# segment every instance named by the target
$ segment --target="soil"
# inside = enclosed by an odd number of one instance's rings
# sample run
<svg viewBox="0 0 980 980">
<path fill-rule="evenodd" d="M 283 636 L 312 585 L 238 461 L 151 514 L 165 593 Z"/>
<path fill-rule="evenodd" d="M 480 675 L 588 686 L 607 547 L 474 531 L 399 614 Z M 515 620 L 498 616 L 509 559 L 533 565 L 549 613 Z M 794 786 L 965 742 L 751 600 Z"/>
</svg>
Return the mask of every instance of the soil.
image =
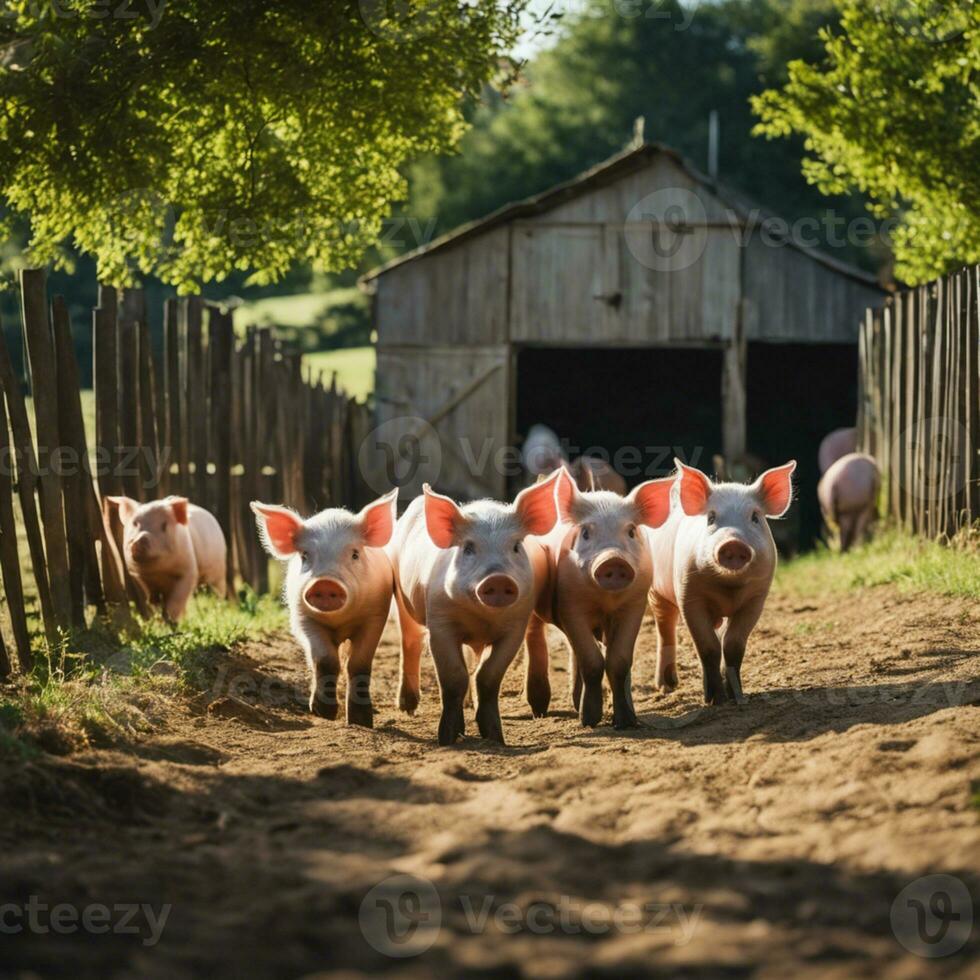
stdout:
<svg viewBox="0 0 980 980">
<path fill-rule="evenodd" d="M 194 977 L 406 976 L 896 978 L 979 975 L 980 928 L 962 945 L 972 916 L 980 919 L 980 827 L 970 785 L 980 774 L 980 611 L 971 603 L 880 588 L 810 600 L 774 594 L 746 655 L 742 678 L 749 703 L 712 708 L 700 704 L 700 677 L 690 640 L 682 638 L 680 690 L 665 696 L 652 689 L 654 626 L 644 624 L 634 670 L 634 700 L 644 727 L 633 732 L 582 728 L 568 707 L 567 658 L 559 634 L 552 634 L 553 712 L 536 721 L 523 700 L 520 662 L 508 674 L 502 706 L 507 748 L 480 741 L 468 709 L 468 737 L 454 748 L 437 747 L 438 692 L 428 656 L 424 662 L 422 706 L 414 718 L 396 711 L 397 633 L 391 625 L 376 659 L 374 731 L 314 718 L 303 707 L 304 667 L 291 639 L 279 636 L 222 656 L 212 691 L 174 704 L 164 727 L 138 744 L 0 769 L 0 927 L 35 900 L 36 928 L 0 935 L 0 976 Z M 958 953 L 929 960 L 909 951 L 899 892 L 923 875 L 953 875 Z M 55 929 L 51 915 L 102 906 L 109 908 L 110 931 Z"/>
</svg>

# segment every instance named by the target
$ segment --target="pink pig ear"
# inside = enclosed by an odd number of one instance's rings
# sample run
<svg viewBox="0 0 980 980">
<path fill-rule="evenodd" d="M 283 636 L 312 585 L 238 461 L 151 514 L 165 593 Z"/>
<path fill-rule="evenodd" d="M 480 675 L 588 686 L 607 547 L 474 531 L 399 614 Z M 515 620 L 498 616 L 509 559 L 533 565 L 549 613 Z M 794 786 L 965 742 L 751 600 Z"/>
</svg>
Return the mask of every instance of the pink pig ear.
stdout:
<svg viewBox="0 0 980 980">
<path fill-rule="evenodd" d="M 756 494 L 767 517 L 777 518 L 783 516 L 791 504 L 793 492 L 792 475 L 796 468 L 797 463 L 794 459 L 786 464 L 764 471 L 753 485 L 753 490 Z"/>
<path fill-rule="evenodd" d="M 258 501 L 252 501 L 250 507 L 255 515 L 260 538 L 268 553 L 278 559 L 287 559 L 298 550 L 294 538 L 303 525 L 302 518 L 289 508 L 265 504 Z"/>
<path fill-rule="evenodd" d="M 551 531 L 558 519 L 558 507 L 556 499 L 556 486 L 561 478 L 562 470 L 557 470 L 546 479 L 520 492 L 515 499 L 513 506 L 521 522 L 525 534 L 534 535 L 543 535 Z"/>
<path fill-rule="evenodd" d="M 675 457 L 674 461 L 678 470 L 680 485 L 680 500 L 684 513 L 689 516 L 696 516 L 704 513 L 707 509 L 707 505 L 711 490 L 711 485 L 706 475 L 696 468 L 689 466 Z"/>
<path fill-rule="evenodd" d="M 558 481 L 556 485 L 555 494 L 559 520 L 572 523 L 572 510 L 579 495 L 579 491 L 575 480 L 567 466 L 563 464 L 558 473 Z"/>
<path fill-rule="evenodd" d="M 187 498 L 183 497 L 172 496 L 167 498 L 167 502 L 170 506 L 173 513 L 175 521 L 179 524 L 186 525 L 188 522 L 188 508 L 189 502 Z"/>
<path fill-rule="evenodd" d="M 653 528 L 659 527 L 667 520 L 670 510 L 670 495 L 674 482 L 674 477 L 668 477 L 644 482 L 636 487 L 630 494 L 630 499 L 634 501 L 637 507 L 639 515 L 639 522 Z"/>
<path fill-rule="evenodd" d="M 389 543 L 397 516 L 396 512 L 397 504 L 398 490 L 394 489 L 374 502 L 365 506 L 358 514 L 365 545 L 369 547 L 383 547 Z"/>
<path fill-rule="evenodd" d="M 444 549 L 450 548 L 457 544 L 459 532 L 465 525 L 466 519 L 455 502 L 448 497 L 433 491 L 427 483 L 423 486 L 426 527 L 430 538 L 437 547 Z"/>
<path fill-rule="evenodd" d="M 139 506 L 138 502 L 126 496 L 108 496 L 104 498 L 103 507 L 105 513 L 114 508 L 118 511 L 120 520 L 124 523 L 131 520 Z"/>
</svg>

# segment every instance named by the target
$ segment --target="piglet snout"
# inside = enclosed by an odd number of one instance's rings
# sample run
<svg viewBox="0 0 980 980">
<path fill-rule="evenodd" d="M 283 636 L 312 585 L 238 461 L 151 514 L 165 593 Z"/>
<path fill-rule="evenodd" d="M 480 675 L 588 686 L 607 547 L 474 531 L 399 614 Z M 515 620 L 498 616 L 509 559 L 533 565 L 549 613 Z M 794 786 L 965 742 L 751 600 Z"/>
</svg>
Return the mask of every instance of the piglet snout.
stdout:
<svg viewBox="0 0 980 980">
<path fill-rule="evenodd" d="M 320 578 L 313 581 L 306 589 L 303 595 L 305 603 L 315 610 L 322 612 L 335 612 L 342 608 L 347 602 L 347 591 L 341 583 L 333 579 L 327 578 Z"/>
<path fill-rule="evenodd" d="M 488 606 L 499 608 L 509 606 L 516 602 L 519 594 L 519 588 L 516 581 L 508 575 L 496 574 L 487 577 L 479 585 L 477 589 L 477 596 L 482 603 Z"/>
<path fill-rule="evenodd" d="M 745 568 L 752 560 L 754 553 L 748 545 L 737 539 L 730 539 L 719 546 L 716 553 L 716 560 L 719 566 L 728 571 L 737 572 Z"/>
<path fill-rule="evenodd" d="M 130 549 L 133 559 L 138 562 L 145 561 L 150 557 L 151 551 L 151 545 L 150 536 L 144 533 L 139 535 L 131 542 Z"/>
<path fill-rule="evenodd" d="M 610 591 L 619 591 L 628 587 L 633 581 L 635 577 L 635 571 L 631 564 L 618 554 L 605 554 L 598 557 L 593 566 L 593 575 L 595 580 L 602 589 Z"/>
</svg>

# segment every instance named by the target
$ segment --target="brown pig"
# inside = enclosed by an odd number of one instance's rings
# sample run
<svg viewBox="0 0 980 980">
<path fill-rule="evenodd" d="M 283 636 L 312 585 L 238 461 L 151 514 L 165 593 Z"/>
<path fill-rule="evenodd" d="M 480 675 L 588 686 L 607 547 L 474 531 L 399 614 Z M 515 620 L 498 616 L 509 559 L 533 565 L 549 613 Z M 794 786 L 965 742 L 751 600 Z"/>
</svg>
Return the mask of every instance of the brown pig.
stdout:
<svg viewBox="0 0 980 980">
<path fill-rule="evenodd" d="M 116 509 L 123 528 L 123 558 L 132 577 L 151 601 L 160 603 L 167 619 L 175 623 L 184 615 L 189 598 L 199 585 L 209 586 L 220 596 L 226 596 L 226 575 L 227 545 L 220 525 L 212 514 L 182 497 L 174 496 L 142 504 L 126 496 L 105 497 L 105 507 Z"/>
<path fill-rule="evenodd" d="M 877 464 L 871 456 L 851 452 L 834 461 L 824 474 L 818 485 L 818 497 L 823 515 L 828 525 L 836 525 L 839 530 L 841 551 L 845 552 L 853 545 L 862 541 L 875 520 L 877 501 L 881 480 Z"/>
<path fill-rule="evenodd" d="M 397 607 L 401 631 L 402 672 L 399 702 L 404 711 L 415 712 L 419 698 L 419 663 L 426 628 L 440 686 L 442 709 L 438 735 L 440 746 L 454 743 L 464 732 L 464 701 L 469 689 L 469 672 L 462 648 L 466 645 L 481 659 L 475 672 L 476 720 L 482 737 L 504 743 L 498 704 L 500 684 L 522 643 L 540 583 L 547 574 L 545 553 L 533 536 L 547 534 L 558 520 L 555 496 L 557 474 L 520 492 L 512 505 L 484 500 L 462 506 L 425 486 L 423 496 L 413 501 L 399 520 L 389 550 L 395 570 Z"/>
<path fill-rule="evenodd" d="M 767 519 L 782 516 L 792 503 L 792 476 L 796 461 L 763 472 L 752 484 L 713 483 L 704 473 L 675 459 L 678 471 L 671 495 L 671 516 L 660 528 L 649 533 L 653 555 L 654 575 L 650 598 L 658 629 L 656 681 L 658 688 L 671 691 L 677 687 L 676 652 L 676 625 L 681 613 L 693 639 L 701 665 L 705 703 L 720 704 L 727 696 L 739 703 L 743 702 L 740 672 L 748 637 L 761 615 L 776 568 L 777 553 Z M 725 668 L 724 680 L 721 671 L 723 657 Z"/>
<path fill-rule="evenodd" d="M 305 653 L 311 672 L 310 711 L 333 721 L 338 713 L 337 687 L 340 670 L 340 647 L 349 642 L 347 662 L 347 723 L 373 727 L 373 712 L 370 685 L 374 656 L 390 610 L 393 592 L 392 568 L 384 548 L 391 538 L 396 516 L 397 489 L 354 513 L 339 508 L 327 509 L 305 520 L 291 509 L 253 501 L 251 505 L 264 546 L 273 557 L 288 563 L 284 594 L 289 609 L 292 633 Z"/>
<path fill-rule="evenodd" d="M 546 714 L 550 698 L 545 623 L 552 622 L 564 632 L 571 651 L 572 701 L 583 725 L 593 727 L 600 723 L 603 711 L 603 675 L 608 676 L 613 698 L 613 723 L 618 729 L 637 725 L 631 690 L 631 673 L 635 644 L 644 614 L 652 578 L 651 557 L 643 526 L 654 528 L 667 519 L 672 478 L 646 481 L 624 497 L 610 491 L 581 492 L 568 473 L 562 470 L 557 492 L 561 522 L 544 541 L 551 561 L 548 587 L 540 594 L 527 633 L 528 663 L 526 694 L 535 716 Z"/>
</svg>

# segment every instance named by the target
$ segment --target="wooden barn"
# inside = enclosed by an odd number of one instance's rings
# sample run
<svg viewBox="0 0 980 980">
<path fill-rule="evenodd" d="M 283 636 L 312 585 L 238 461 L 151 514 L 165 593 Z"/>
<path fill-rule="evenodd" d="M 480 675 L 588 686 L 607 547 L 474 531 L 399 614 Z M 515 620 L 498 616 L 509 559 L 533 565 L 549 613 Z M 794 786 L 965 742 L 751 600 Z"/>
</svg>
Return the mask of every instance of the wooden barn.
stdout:
<svg viewBox="0 0 980 980">
<path fill-rule="evenodd" d="M 548 424 L 576 451 L 605 450 L 631 483 L 668 472 L 675 453 L 711 472 L 715 452 L 734 458 L 747 450 L 772 462 L 798 457 L 803 496 L 816 487 L 816 443 L 832 427 L 855 424 L 858 328 L 866 307 L 879 304 L 885 295 L 872 276 L 792 240 L 786 225 L 696 171 L 672 149 L 643 143 L 538 196 L 513 203 L 366 274 L 361 283 L 372 295 L 377 338 L 376 411 L 387 432 L 420 437 L 421 466 L 411 466 L 401 474 L 408 493 L 426 478 L 461 498 L 512 493 L 520 479 L 513 452 L 534 423 Z"/>
</svg>

